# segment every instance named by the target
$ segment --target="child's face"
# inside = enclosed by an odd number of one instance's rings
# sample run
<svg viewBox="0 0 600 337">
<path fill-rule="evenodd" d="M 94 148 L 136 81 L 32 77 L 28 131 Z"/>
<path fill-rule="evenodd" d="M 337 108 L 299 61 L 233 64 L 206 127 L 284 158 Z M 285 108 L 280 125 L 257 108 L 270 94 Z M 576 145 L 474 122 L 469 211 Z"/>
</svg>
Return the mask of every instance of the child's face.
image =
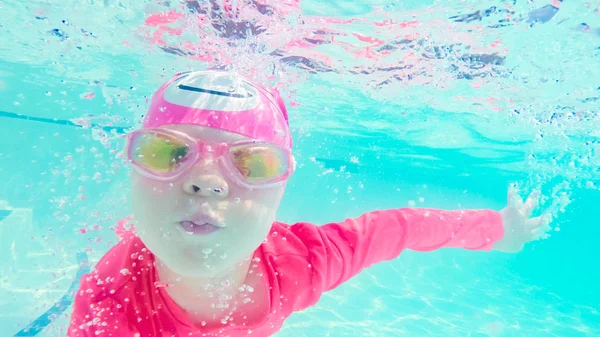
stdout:
<svg viewBox="0 0 600 337">
<path fill-rule="evenodd" d="M 284 191 L 284 186 L 250 190 L 241 187 L 229 180 L 222 170 L 217 159 L 205 156 L 183 174 L 170 181 L 158 181 L 131 171 L 131 196 L 133 213 L 137 234 L 152 253 L 169 268 L 180 275 L 193 276 L 215 276 L 224 272 L 250 256 L 266 237 L 275 218 L 277 209 Z M 231 142 L 246 139 L 239 135 L 192 125 L 175 125 L 162 128 L 183 132 L 195 138 L 211 142 Z M 190 224 L 185 221 L 204 222 L 211 222 L 216 229 L 208 233 L 191 234 Z M 215 188 L 220 189 L 221 193 L 211 193 Z"/>
</svg>

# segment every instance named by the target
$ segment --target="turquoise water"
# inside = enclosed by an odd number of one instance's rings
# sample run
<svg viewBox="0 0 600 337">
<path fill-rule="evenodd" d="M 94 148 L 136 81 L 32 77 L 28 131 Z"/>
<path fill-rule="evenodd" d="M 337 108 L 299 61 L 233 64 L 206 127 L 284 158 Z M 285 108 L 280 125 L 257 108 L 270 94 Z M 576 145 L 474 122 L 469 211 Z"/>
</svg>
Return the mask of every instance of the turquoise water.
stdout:
<svg viewBox="0 0 600 337">
<path fill-rule="evenodd" d="M 399 207 L 472 208 L 503 208 L 508 184 L 517 181 L 525 193 L 539 186 L 546 197 L 542 205 L 554 215 L 550 238 L 529 244 L 517 255 L 446 250 L 425 254 L 405 252 L 398 259 L 372 267 L 322 298 L 317 306 L 292 316 L 276 336 L 600 336 L 600 275 L 595 242 L 600 230 L 594 211 L 600 201 L 598 161 L 599 137 L 598 49 L 600 45 L 598 6 L 566 2 L 549 22 L 517 24 L 509 19 L 506 27 L 496 27 L 506 16 L 527 18 L 548 2 L 465 1 L 461 6 L 434 1 L 393 4 L 374 1 L 323 6 L 303 1 L 298 12 L 283 6 L 273 14 L 256 18 L 270 35 L 261 40 L 261 34 L 223 37 L 209 30 L 191 33 L 186 25 L 180 35 L 170 36 L 162 47 L 148 39 L 156 29 L 143 25 L 148 16 L 169 8 L 189 19 L 191 10 L 154 1 L 104 1 L 0 4 L 7 18 L 0 22 L 0 130 L 3 147 L 0 156 L 0 335 L 12 336 L 53 305 L 69 287 L 77 269 L 76 253 L 86 252 L 93 263 L 116 241 L 112 227 L 128 213 L 127 167 L 119 156 L 122 130 L 135 126 L 147 106 L 146 99 L 165 77 L 179 70 L 199 69 L 235 58 L 234 69 L 271 81 L 279 77 L 288 101 L 299 167 L 289 186 L 278 216 L 282 222 L 309 221 L 320 223 L 342 220 L 374 209 Z M 377 32 L 370 23 L 328 24 L 339 40 L 314 49 L 284 48 L 309 30 L 325 29 L 311 17 L 383 20 L 420 21 L 418 28 L 397 28 Z M 207 51 L 215 60 L 199 60 L 167 50 L 213 33 L 216 47 Z M 387 41 L 373 58 L 360 58 L 373 50 L 352 39 L 354 33 Z M 39 336 L 63 336 L 69 309 L 40 332 Z M 499 11 L 469 23 L 450 18 L 491 8 L 511 8 L 512 14 Z M 404 70 L 389 70 L 397 64 L 409 67 Z M 413 45 L 394 38 L 417 40 Z M 267 53 L 275 48 L 286 52 Z"/>
</svg>

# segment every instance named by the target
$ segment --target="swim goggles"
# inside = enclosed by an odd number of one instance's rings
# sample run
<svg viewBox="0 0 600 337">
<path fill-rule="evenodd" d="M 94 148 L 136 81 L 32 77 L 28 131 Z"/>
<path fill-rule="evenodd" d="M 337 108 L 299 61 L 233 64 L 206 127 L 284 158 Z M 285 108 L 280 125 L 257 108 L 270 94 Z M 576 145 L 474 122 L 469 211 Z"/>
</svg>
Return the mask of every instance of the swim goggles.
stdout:
<svg viewBox="0 0 600 337">
<path fill-rule="evenodd" d="M 138 172 L 150 178 L 165 181 L 171 180 L 182 174 L 196 163 L 199 159 L 207 157 L 217 158 L 223 170 L 234 182 L 243 187 L 250 188 L 270 187 L 285 182 L 291 175 L 295 168 L 295 161 L 290 150 L 274 144 L 252 140 L 247 140 L 230 143 L 213 143 L 198 139 L 195 139 L 184 133 L 172 130 L 151 128 L 137 130 L 129 134 L 126 151 L 129 160 Z"/>
</svg>

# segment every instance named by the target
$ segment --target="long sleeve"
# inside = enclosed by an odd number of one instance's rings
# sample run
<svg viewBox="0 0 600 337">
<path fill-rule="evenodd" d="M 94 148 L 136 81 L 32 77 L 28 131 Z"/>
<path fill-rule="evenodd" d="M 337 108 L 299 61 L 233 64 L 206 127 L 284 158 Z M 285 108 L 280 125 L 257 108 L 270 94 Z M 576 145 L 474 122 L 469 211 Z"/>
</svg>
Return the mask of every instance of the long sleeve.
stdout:
<svg viewBox="0 0 600 337">
<path fill-rule="evenodd" d="M 135 242 L 133 234 L 122 231 L 120 236 L 122 240 L 105 254 L 92 271 L 81 278 L 79 289 L 75 296 L 67 337 L 104 337 L 133 336 L 132 321 L 128 319 L 124 305 L 132 303 L 135 290 L 128 286 L 129 275 L 120 272 L 126 268 L 133 268 L 129 260 L 123 257 L 130 257 L 132 252 L 131 248 Z M 120 221 L 119 226 L 123 226 L 124 221 Z"/>
<path fill-rule="evenodd" d="M 99 336 L 106 337 L 112 337 L 125 336 L 131 332 L 127 319 L 122 310 L 112 299 L 108 298 L 98 301 L 91 300 L 96 293 L 90 292 L 86 292 L 87 289 L 93 289 L 93 286 L 89 287 L 89 282 L 82 283 L 82 287 L 75 299 L 73 311 L 67 335 L 69 337 L 95 337 Z"/>
<path fill-rule="evenodd" d="M 501 215 L 497 212 L 489 210 L 449 211 L 430 209 L 396 209 L 370 212 L 354 219 L 348 219 L 339 223 L 332 223 L 321 226 L 303 226 L 294 230 L 303 237 L 316 268 L 315 286 L 322 291 L 333 289 L 372 264 L 396 258 L 403 250 L 407 249 L 424 252 L 444 248 L 461 248 L 471 250 L 491 250 L 495 242 L 501 239 L 504 233 Z"/>
</svg>

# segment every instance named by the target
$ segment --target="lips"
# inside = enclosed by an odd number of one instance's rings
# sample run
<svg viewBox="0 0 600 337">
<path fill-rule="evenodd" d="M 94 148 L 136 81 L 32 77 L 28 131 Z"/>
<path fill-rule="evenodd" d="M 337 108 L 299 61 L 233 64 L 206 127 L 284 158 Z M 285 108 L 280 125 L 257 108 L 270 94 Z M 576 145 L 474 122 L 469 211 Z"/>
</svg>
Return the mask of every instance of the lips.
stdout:
<svg viewBox="0 0 600 337">
<path fill-rule="evenodd" d="M 187 220 L 180 221 L 179 224 L 184 231 L 188 234 L 195 235 L 206 235 L 214 232 L 222 228 L 215 219 L 205 215 L 199 215 Z"/>
<path fill-rule="evenodd" d="M 179 223 L 185 232 L 189 234 L 198 235 L 206 235 L 215 232 L 221 228 L 210 223 L 204 222 L 206 223 L 197 223 L 193 221 L 186 221 L 188 220 L 179 222 Z"/>
</svg>

